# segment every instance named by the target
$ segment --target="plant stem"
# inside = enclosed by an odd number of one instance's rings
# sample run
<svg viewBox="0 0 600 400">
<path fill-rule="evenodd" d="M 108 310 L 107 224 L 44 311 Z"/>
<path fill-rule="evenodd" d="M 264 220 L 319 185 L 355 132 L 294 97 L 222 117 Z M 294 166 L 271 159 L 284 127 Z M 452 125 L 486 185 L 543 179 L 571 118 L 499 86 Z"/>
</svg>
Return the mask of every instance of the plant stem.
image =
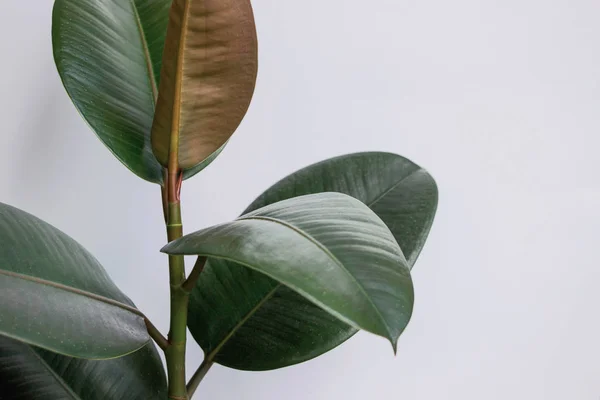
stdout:
<svg viewBox="0 0 600 400">
<path fill-rule="evenodd" d="M 188 400 L 185 378 L 185 362 L 186 340 L 187 314 L 189 294 L 181 288 L 185 280 L 184 256 L 173 256 L 169 255 L 169 262 L 171 309 L 170 328 L 168 338 L 169 343 L 165 353 L 167 365 L 169 399 L 178 400 Z M 167 233 L 169 242 L 182 237 L 183 233 L 180 201 L 181 177 L 181 170 L 174 173 L 169 172 L 166 183 L 167 207 Z"/>
<path fill-rule="evenodd" d="M 214 362 L 205 359 L 190 380 L 187 386 L 187 389 L 190 400 L 191 399 L 196 390 L 200 383 L 207 373 L 212 366 Z"/>
</svg>

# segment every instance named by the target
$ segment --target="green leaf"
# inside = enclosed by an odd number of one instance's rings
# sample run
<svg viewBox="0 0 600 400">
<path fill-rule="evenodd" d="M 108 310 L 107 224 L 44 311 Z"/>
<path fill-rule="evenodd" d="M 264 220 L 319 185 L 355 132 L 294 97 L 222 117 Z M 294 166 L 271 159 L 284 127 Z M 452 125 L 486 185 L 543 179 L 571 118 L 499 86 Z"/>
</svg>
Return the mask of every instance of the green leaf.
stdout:
<svg viewBox="0 0 600 400">
<path fill-rule="evenodd" d="M 135 353 L 120 358 L 108 360 L 88 360 L 67 357 L 31 346 L 12 339 L 0 336 L 0 398 L 15 400 L 53 400 L 60 399 L 83 400 L 161 400 L 167 398 L 166 379 L 162 363 L 154 346 L 151 342 Z"/>
<path fill-rule="evenodd" d="M 262 273 L 283 284 L 348 324 L 387 338 L 395 348 L 398 337 L 409 321 L 413 303 L 413 289 L 408 266 L 400 249 L 387 227 L 367 206 L 352 197 L 338 193 L 321 193 L 285 200 L 246 214 L 232 222 L 205 229 L 185 236 L 165 246 L 162 250 L 169 254 L 197 255 L 232 261 Z M 208 349 L 210 360 L 212 352 L 218 352 L 219 348 Z"/>
<path fill-rule="evenodd" d="M 210 259 L 191 296 L 188 322 L 190 331 L 198 343 L 208 352 L 223 342 L 214 359 L 219 363 L 234 368 L 250 370 L 264 370 L 278 368 L 309 360 L 339 345 L 358 331 L 347 325 L 276 281 L 262 274 L 228 261 Z M 377 152 L 366 152 L 337 157 L 307 167 L 281 180 L 266 191 L 248 207 L 245 213 L 282 200 L 308 194 L 331 191 L 348 194 L 368 204 L 388 226 L 400 244 L 411 268 L 420 253 L 433 221 L 437 205 L 437 190 L 435 182 L 428 173 L 407 159 L 393 154 Z M 245 323 L 237 327 L 243 318 Z"/>
<path fill-rule="evenodd" d="M 170 0 L 55 0 L 53 12 L 52 35 L 55 62 L 64 85 L 76 107 L 100 139 L 122 163 L 138 176 L 151 182 L 162 183 L 161 167 L 153 155 L 150 142 L 150 135 L 156 99 Z"/>
<path fill-rule="evenodd" d="M 62 232 L 37 218 L 16 208 L 0 203 L 0 334 L 65 355 L 93 359 L 118 357 L 136 351 L 147 343 L 149 339 L 141 312 L 133 307 L 131 302 L 114 284 L 98 261 L 79 244 Z"/>
<path fill-rule="evenodd" d="M 257 198 L 244 212 L 245 213 L 282 200 L 303 195 L 324 192 L 337 192 L 347 194 L 363 202 L 377 214 L 386 224 L 394 235 L 411 267 L 416 261 L 424 245 L 432 225 L 437 208 L 438 194 L 436 183 L 428 172 L 408 159 L 394 154 L 382 152 L 364 152 L 346 155 L 326 160 L 304 168 L 278 182 Z"/>
<path fill-rule="evenodd" d="M 159 162 L 166 168 L 170 161 L 180 169 L 189 169 L 206 159 L 224 145 L 239 125 L 248 108 L 253 94 L 257 73 L 257 41 L 253 13 L 249 0 L 198 0 L 194 1 L 174 0 L 167 30 L 157 105 L 152 130 L 152 148 Z"/>
<path fill-rule="evenodd" d="M 163 51 L 171 0 L 55 0 L 52 25 L 52 38 L 55 63 L 63 83 L 76 108 L 99 138 L 124 165 L 141 178 L 154 183 L 163 183 L 162 167 L 153 154 L 151 143 L 151 132 L 157 98 Z M 211 162 L 206 160 L 201 160 L 193 166 L 195 170 L 184 175 L 189 178 Z"/>
<path fill-rule="evenodd" d="M 188 317 L 188 326 L 195 340 L 215 362 L 236 369 L 257 371 L 275 369 L 299 363 L 316 357 L 342 343 L 358 331 L 292 290 L 263 274 L 230 261 L 211 258 L 191 295 Z"/>
</svg>

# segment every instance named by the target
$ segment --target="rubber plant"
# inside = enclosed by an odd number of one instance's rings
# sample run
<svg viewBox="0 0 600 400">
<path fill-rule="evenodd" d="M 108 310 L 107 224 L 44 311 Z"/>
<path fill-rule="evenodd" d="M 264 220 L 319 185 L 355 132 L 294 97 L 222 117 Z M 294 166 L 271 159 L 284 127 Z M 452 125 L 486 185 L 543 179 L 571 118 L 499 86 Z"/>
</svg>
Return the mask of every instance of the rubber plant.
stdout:
<svg viewBox="0 0 600 400">
<path fill-rule="evenodd" d="M 394 349 L 412 314 L 414 295 L 410 272 L 429 233 L 437 206 L 437 187 L 427 171 L 401 156 L 380 152 L 350 154 L 314 164 L 282 179 L 257 198 L 236 220 L 183 235 L 180 193 L 184 181 L 201 171 L 224 149 L 249 107 L 257 75 L 257 37 L 250 0 L 55 0 L 52 18 L 52 38 L 55 63 L 68 95 L 96 135 L 124 165 L 140 178 L 160 186 L 168 241 L 161 251 L 169 255 L 170 325 L 166 336 L 114 285 L 99 262 L 72 238 L 32 215 L 8 205 L 0 204 L 0 399 L 189 399 L 213 363 L 242 370 L 260 371 L 284 367 L 309 360 L 335 348 L 361 329 L 390 340 Z M 196 371 L 186 383 L 185 360 L 186 326 L 206 355 Z M 198 256 L 191 273 L 185 276 L 184 255 Z M 166 372 L 158 353 L 157 348 L 165 352 Z"/>
</svg>

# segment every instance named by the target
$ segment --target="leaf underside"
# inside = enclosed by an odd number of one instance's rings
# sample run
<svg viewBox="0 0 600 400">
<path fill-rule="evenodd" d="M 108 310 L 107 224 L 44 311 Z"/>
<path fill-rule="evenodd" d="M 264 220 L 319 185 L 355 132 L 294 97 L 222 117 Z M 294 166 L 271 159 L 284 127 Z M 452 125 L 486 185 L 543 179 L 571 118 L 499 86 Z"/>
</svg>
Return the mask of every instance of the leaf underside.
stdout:
<svg viewBox="0 0 600 400">
<path fill-rule="evenodd" d="M 163 166 L 167 167 L 171 158 L 175 157 L 178 167 L 185 170 L 193 167 L 209 157 L 224 145 L 239 125 L 249 106 L 254 89 L 257 73 L 257 40 L 252 9 L 249 0 L 198 0 L 194 1 L 174 0 L 169 16 L 169 23 L 166 36 L 159 94 L 152 129 L 152 147 L 155 155 Z"/>
</svg>

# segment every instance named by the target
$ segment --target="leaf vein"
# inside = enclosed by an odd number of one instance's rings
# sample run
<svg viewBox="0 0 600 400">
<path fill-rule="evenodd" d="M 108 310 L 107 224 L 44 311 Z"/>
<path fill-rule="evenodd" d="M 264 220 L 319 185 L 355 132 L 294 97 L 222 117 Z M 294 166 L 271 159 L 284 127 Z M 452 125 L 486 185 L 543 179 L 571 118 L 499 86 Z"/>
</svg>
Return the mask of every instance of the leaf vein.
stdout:
<svg viewBox="0 0 600 400">
<path fill-rule="evenodd" d="M 237 220 L 262 220 L 280 224 L 293 230 L 314 244 L 334 261 L 352 280 L 363 294 L 365 299 L 369 302 L 379 318 L 381 322 L 391 336 L 391 330 L 385 319 L 363 286 L 356 278 L 341 262 L 334 254 L 321 243 L 306 232 L 298 228 L 293 225 L 279 219 L 262 216 L 252 216 L 250 217 L 242 217 Z"/>
<path fill-rule="evenodd" d="M 28 345 L 29 351 L 37 358 L 40 363 L 51 375 L 72 399 L 77 400 L 81 400 L 81 398 L 75 393 L 73 391 L 67 384 L 48 364 L 35 350 Z"/>
<path fill-rule="evenodd" d="M 0 275 L 2 275 L 14 278 L 28 281 L 55 288 L 86 297 L 95 300 L 120 308 L 133 313 L 145 319 L 145 315 L 140 310 L 115 300 L 99 295 L 79 289 L 69 286 L 39 278 L 4 270 L 0 270 Z"/>
<path fill-rule="evenodd" d="M 373 200 L 367 204 L 366 205 L 370 208 L 371 208 L 377 203 L 381 200 L 387 195 L 394 190 L 407 179 L 416 173 L 422 170 L 421 168 L 417 168 L 399 180 L 394 184 L 383 192 L 383 193 Z"/>
<path fill-rule="evenodd" d="M 214 358 L 222 348 L 245 323 L 267 302 L 283 284 L 279 283 L 262 299 L 231 329 L 221 342 L 216 346 L 214 350 L 209 353 L 206 357 L 206 360 L 211 363 Z"/>
</svg>

